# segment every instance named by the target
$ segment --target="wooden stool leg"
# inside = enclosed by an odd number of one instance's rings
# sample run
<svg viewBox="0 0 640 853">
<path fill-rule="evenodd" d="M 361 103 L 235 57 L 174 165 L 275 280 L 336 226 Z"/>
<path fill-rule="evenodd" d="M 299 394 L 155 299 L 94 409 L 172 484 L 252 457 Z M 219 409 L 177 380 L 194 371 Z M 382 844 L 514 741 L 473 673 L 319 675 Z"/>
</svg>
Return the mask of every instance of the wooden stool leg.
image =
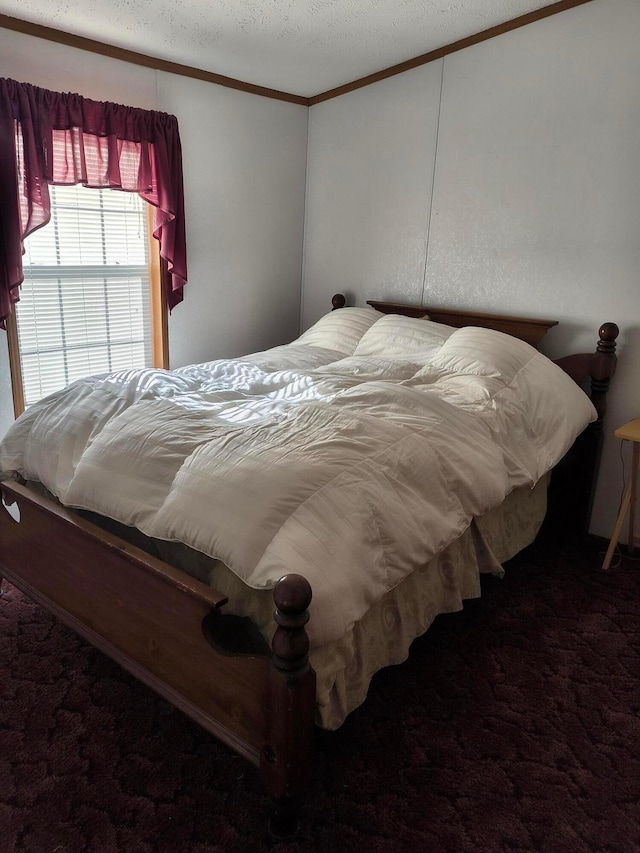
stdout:
<svg viewBox="0 0 640 853">
<path fill-rule="evenodd" d="M 603 570 L 608 570 L 610 565 L 613 553 L 618 543 L 620 532 L 622 528 L 627 511 L 631 502 L 632 490 L 634 484 L 633 480 L 626 489 L 614 530 L 604 560 L 602 567 Z"/>
<path fill-rule="evenodd" d="M 628 548 L 630 553 L 633 552 L 635 545 L 635 520 L 636 516 L 637 486 L 638 471 L 640 464 L 640 443 L 634 441 L 633 446 L 632 464 L 630 509 L 629 522 L 629 527 Z"/>
</svg>

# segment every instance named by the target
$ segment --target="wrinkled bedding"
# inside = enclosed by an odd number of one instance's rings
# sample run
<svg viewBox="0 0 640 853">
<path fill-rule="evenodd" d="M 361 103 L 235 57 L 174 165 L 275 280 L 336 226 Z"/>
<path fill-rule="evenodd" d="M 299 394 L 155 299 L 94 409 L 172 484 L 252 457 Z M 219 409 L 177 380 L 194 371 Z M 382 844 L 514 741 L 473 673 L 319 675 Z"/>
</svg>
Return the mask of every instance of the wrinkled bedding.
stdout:
<svg viewBox="0 0 640 853">
<path fill-rule="evenodd" d="M 268 590 L 287 571 L 306 575 L 313 589 L 309 631 L 312 647 L 343 637 L 373 604 L 457 539 L 473 520 L 499 504 L 518 486 L 533 486 L 562 456 L 596 413 L 586 395 L 552 362 L 523 342 L 494 331 L 479 328 L 451 329 L 422 320 L 416 345 L 386 346 L 380 319 L 367 309 L 365 328 L 355 330 L 354 342 L 338 349 L 307 333 L 295 343 L 239 359 L 219 360 L 170 371 L 146 369 L 81 380 L 31 407 L 13 426 L 0 446 L 0 470 L 4 477 L 17 475 L 43 483 L 64 505 L 98 512 L 159 540 L 180 542 L 222 562 L 249 587 Z"/>
</svg>

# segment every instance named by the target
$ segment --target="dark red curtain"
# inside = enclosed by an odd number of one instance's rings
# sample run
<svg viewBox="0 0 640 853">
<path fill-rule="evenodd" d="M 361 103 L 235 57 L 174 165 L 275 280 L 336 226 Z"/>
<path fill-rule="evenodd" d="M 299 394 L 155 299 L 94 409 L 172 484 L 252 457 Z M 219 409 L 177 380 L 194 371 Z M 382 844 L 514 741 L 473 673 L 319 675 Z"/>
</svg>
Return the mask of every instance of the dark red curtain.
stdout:
<svg viewBox="0 0 640 853">
<path fill-rule="evenodd" d="M 19 287 L 23 280 L 22 261 L 24 238 L 50 220 L 49 184 L 82 184 L 95 188 L 108 188 L 136 192 L 154 207 L 154 237 L 159 240 L 167 301 L 170 310 L 182 300 L 187 277 L 182 157 L 177 118 L 168 114 L 87 99 L 77 94 L 55 92 L 0 77 L 0 327 L 4 327 L 13 305 L 19 298 Z"/>
</svg>

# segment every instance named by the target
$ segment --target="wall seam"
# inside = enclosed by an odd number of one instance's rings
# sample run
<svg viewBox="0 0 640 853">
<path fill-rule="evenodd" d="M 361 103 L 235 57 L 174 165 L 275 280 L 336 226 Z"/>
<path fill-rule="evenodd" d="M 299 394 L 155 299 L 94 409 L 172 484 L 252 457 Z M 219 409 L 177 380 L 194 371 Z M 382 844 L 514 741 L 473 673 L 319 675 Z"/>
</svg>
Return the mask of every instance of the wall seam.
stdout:
<svg viewBox="0 0 640 853">
<path fill-rule="evenodd" d="M 442 57 L 440 89 L 439 95 L 438 112 L 436 122 L 436 127 L 431 190 L 428 207 L 424 259 L 423 280 L 420 304 L 424 306 L 424 302 L 429 251 L 431 226 L 436 177 L 436 170 L 439 142 L 440 122 L 442 101 L 445 57 Z"/>
<path fill-rule="evenodd" d="M 309 155 L 310 141 L 311 117 L 311 107 L 307 107 L 307 125 L 306 148 L 305 171 L 304 200 L 303 216 L 302 237 L 301 265 L 300 276 L 300 298 L 299 321 L 299 333 L 302 333 L 303 329 L 304 306 L 306 287 L 306 251 L 307 243 L 306 239 L 307 229 L 308 208 L 309 166 L 310 159 Z"/>
</svg>

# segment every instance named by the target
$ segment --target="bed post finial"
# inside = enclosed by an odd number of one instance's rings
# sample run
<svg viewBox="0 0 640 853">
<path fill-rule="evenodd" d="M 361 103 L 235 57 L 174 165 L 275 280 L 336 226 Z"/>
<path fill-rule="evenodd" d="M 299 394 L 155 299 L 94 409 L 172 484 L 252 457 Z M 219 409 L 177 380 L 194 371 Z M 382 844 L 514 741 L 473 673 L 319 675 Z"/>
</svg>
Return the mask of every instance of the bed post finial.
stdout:
<svg viewBox="0 0 640 853">
<path fill-rule="evenodd" d="M 277 626 L 272 642 L 273 653 L 266 688 L 268 729 L 261 755 L 261 771 L 274 807 L 271 823 L 272 832 L 279 837 L 288 837 L 295 833 L 300 800 L 306 789 L 313 758 L 315 695 L 315 674 L 308 661 L 309 640 L 305 628 L 309 618 L 308 609 L 312 595 L 310 584 L 302 575 L 290 574 L 281 578 L 274 587 L 275 619 Z"/>
<path fill-rule="evenodd" d="M 273 661 L 275 668 L 284 674 L 301 673 L 308 667 L 308 655 L 309 641 L 304 627 L 309 619 L 308 609 L 312 596 L 310 584 L 302 575 L 290 574 L 281 578 L 274 587 L 273 597 L 276 608 L 274 618 L 278 626 L 272 639 Z"/>
<path fill-rule="evenodd" d="M 346 303 L 346 298 L 343 294 L 339 293 L 333 296 L 331 302 L 332 300 L 332 310 L 340 309 L 345 307 Z"/>
</svg>

